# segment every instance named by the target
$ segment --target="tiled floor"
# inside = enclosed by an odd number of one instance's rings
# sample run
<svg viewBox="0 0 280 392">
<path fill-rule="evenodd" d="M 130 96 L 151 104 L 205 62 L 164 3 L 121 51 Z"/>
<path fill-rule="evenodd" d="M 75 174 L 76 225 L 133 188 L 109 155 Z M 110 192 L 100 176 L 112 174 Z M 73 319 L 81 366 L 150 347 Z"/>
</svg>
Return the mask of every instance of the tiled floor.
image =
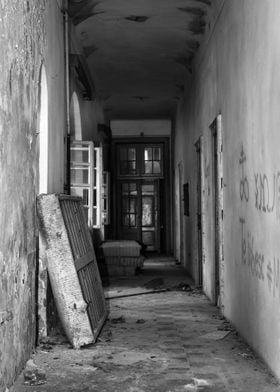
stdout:
<svg viewBox="0 0 280 392">
<path fill-rule="evenodd" d="M 23 385 L 23 373 L 14 386 L 16 392 L 76 391 L 81 392 L 89 391 L 136 392 L 231 391 L 272 392 L 280 391 L 280 387 L 261 361 L 255 356 L 226 321 L 221 318 L 217 309 L 197 290 L 190 290 L 190 281 L 181 268 L 171 259 L 158 259 L 147 261 L 142 274 L 128 279 L 111 280 L 110 284 L 106 289 L 106 296 L 112 298 L 107 300 L 110 311 L 109 318 L 102 331 L 97 344 L 78 351 L 71 349 L 67 343 L 39 347 L 33 361 L 46 376 L 46 382 L 39 386 L 31 386 Z M 164 292 L 150 293 L 155 289 L 171 289 Z"/>
</svg>

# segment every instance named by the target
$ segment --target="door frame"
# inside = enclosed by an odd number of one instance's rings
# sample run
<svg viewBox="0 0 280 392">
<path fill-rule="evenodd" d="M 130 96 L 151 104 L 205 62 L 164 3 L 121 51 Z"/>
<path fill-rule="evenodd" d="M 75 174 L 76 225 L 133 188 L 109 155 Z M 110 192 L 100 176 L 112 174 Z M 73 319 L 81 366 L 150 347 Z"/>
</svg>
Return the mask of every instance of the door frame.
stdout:
<svg viewBox="0 0 280 392">
<path fill-rule="evenodd" d="M 223 161 L 222 156 L 223 152 L 222 135 L 222 117 L 220 113 L 210 125 L 211 137 L 211 152 L 212 174 L 213 204 L 212 202 L 213 230 L 213 246 L 214 264 L 212 280 L 213 294 L 213 300 L 219 307 L 223 308 L 224 286 L 224 266 L 223 243 Z"/>
<path fill-rule="evenodd" d="M 163 155 L 164 157 L 163 163 L 164 167 L 164 177 L 159 177 L 159 192 L 162 196 L 159 196 L 160 202 L 159 234 L 160 252 L 163 253 L 170 254 L 172 249 L 171 226 L 171 209 L 172 207 L 170 202 L 172 193 L 171 185 L 170 154 L 170 137 L 144 137 L 130 137 L 129 138 L 117 137 L 112 140 L 112 158 L 111 162 L 112 172 L 112 211 L 111 238 L 115 240 L 118 236 L 117 230 L 118 224 L 117 202 L 118 182 L 119 178 L 117 168 L 117 148 L 119 144 L 133 144 L 135 145 L 140 144 L 149 145 L 162 144 Z M 150 178 L 157 179 L 157 177 L 148 177 Z M 144 178 L 140 176 L 134 178 Z M 134 180 L 130 176 L 129 179 Z"/>
<path fill-rule="evenodd" d="M 205 207 L 204 209 L 205 203 L 204 180 L 205 176 L 204 165 L 204 153 L 203 136 L 200 136 L 195 144 L 196 154 L 196 170 L 197 174 L 196 195 L 196 233 L 197 255 L 197 269 L 195 278 L 198 285 L 203 287 L 203 279 L 205 259 Z"/>
</svg>

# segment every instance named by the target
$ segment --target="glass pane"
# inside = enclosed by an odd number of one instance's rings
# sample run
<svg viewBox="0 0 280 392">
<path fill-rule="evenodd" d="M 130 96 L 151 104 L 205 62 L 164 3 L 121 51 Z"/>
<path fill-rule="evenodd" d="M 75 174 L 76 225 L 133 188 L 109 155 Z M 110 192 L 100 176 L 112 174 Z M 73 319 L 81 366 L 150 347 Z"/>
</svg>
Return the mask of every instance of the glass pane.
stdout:
<svg viewBox="0 0 280 392">
<path fill-rule="evenodd" d="M 153 223 L 153 197 L 142 197 L 142 226 L 151 226 Z"/>
<path fill-rule="evenodd" d="M 125 214 L 124 216 L 123 214 L 123 226 L 129 226 L 130 224 L 129 214 Z"/>
<path fill-rule="evenodd" d="M 151 148 L 145 148 L 144 153 L 144 159 L 145 161 L 152 160 L 153 158 L 153 149 Z"/>
<path fill-rule="evenodd" d="M 160 148 L 156 147 L 153 149 L 153 160 L 158 161 L 162 160 L 161 159 Z"/>
<path fill-rule="evenodd" d="M 89 190 L 87 189 L 83 189 L 82 195 L 83 203 L 84 205 L 88 205 L 89 203 Z"/>
<path fill-rule="evenodd" d="M 87 151 L 75 150 L 71 150 L 71 162 L 84 163 L 88 163 L 89 159 L 89 152 Z"/>
<path fill-rule="evenodd" d="M 145 163 L 145 174 L 152 174 L 152 161 L 148 161 L 146 162 Z"/>
<path fill-rule="evenodd" d="M 136 211 L 136 201 L 135 199 L 131 199 L 130 202 L 130 213 L 135 213 Z"/>
<path fill-rule="evenodd" d="M 97 204 L 97 192 L 95 188 L 93 191 L 93 206 L 95 206 L 96 208 Z"/>
<path fill-rule="evenodd" d="M 142 192 L 143 196 L 145 194 L 154 194 L 155 190 L 155 188 L 153 184 L 144 184 L 146 185 L 142 185 Z"/>
<path fill-rule="evenodd" d="M 97 172 L 95 168 L 93 171 L 93 186 L 96 186 L 97 184 Z"/>
<path fill-rule="evenodd" d="M 136 159 L 136 149 L 134 148 L 128 148 L 128 161 L 135 161 Z"/>
<path fill-rule="evenodd" d="M 97 210 L 95 207 L 93 210 L 93 223 L 92 221 L 93 226 L 97 225 Z"/>
<path fill-rule="evenodd" d="M 81 197 L 83 202 L 83 205 L 88 205 L 89 193 L 89 189 L 87 189 L 80 187 L 71 187 L 71 195 L 79 197 Z"/>
<path fill-rule="evenodd" d="M 136 226 L 136 216 L 133 214 L 131 214 L 130 217 L 130 226 Z"/>
<path fill-rule="evenodd" d="M 129 210 L 129 199 L 125 198 L 125 200 L 124 198 L 122 204 L 123 208 L 123 213 L 127 213 Z"/>
<path fill-rule="evenodd" d="M 154 232 L 150 231 L 143 231 L 142 234 L 142 242 L 146 245 L 154 245 Z"/>
<path fill-rule="evenodd" d="M 129 194 L 132 195 L 137 195 L 137 192 L 136 183 L 130 183 L 129 186 Z"/>
<path fill-rule="evenodd" d="M 121 175 L 122 174 L 127 174 L 127 161 L 121 161 L 120 168 Z"/>
<path fill-rule="evenodd" d="M 136 161 L 129 161 L 127 162 L 128 166 L 128 174 L 135 174 L 136 170 Z"/>
<path fill-rule="evenodd" d="M 158 161 L 154 161 L 153 164 L 153 173 L 156 174 L 160 174 L 161 172 L 161 163 Z"/>
<path fill-rule="evenodd" d="M 128 183 L 124 183 L 123 185 L 122 183 L 122 194 L 128 194 L 129 186 L 129 184 Z"/>
<path fill-rule="evenodd" d="M 89 172 L 88 168 L 71 168 L 71 183 L 74 184 L 89 184 Z"/>
<path fill-rule="evenodd" d="M 97 165 L 97 151 L 98 150 L 94 149 L 93 154 L 93 166 L 96 167 Z"/>
<path fill-rule="evenodd" d="M 88 220 L 89 209 L 85 207 L 84 206 L 84 211 L 87 222 Z"/>
<path fill-rule="evenodd" d="M 121 148 L 120 151 L 120 160 L 123 161 L 127 161 L 127 149 L 125 148 Z"/>
</svg>

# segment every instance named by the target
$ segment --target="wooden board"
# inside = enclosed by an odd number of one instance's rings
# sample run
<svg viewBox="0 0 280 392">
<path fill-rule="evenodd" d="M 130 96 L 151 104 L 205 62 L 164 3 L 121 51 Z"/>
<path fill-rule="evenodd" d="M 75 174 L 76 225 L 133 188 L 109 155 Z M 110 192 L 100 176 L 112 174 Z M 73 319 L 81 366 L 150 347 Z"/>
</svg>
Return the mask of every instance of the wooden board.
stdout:
<svg viewBox="0 0 280 392">
<path fill-rule="evenodd" d="M 94 342 L 107 316 L 107 312 L 104 295 L 95 255 L 82 204 L 81 199 L 73 196 L 50 194 L 52 195 L 39 195 L 38 200 L 38 214 L 40 221 L 40 229 L 46 249 L 48 271 L 58 311 L 67 336 L 75 348 Z"/>
</svg>

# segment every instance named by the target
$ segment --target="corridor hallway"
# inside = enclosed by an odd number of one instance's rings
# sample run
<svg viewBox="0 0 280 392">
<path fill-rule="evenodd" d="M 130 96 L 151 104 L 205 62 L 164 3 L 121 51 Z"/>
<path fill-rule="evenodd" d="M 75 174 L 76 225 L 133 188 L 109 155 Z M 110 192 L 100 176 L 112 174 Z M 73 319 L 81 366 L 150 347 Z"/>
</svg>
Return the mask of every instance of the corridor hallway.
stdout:
<svg viewBox="0 0 280 392">
<path fill-rule="evenodd" d="M 233 392 L 269 392 L 280 391 L 279 385 L 262 362 L 253 353 L 228 323 L 221 317 L 218 309 L 209 303 L 208 299 L 198 289 L 193 286 L 184 269 L 171 258 L 149 257 L 145 262 L 142 272 L 134 277 L 112 279 L 105 288 L 109 313 L 108 319 L 100 335 L 96 344 L 76 351 L 61 337 L 50 338 L 40 345 L 32 359 L 27 366 L 27 370 L 38 369 L 42 375 L 42 385 L 24 385 L 24 371 L 16 381 L 13 392 L 68 392 L 72 391 L 83 392 L 97 391 L 102 392 L 172 392 L 194 391 Z"/>
</svg>

